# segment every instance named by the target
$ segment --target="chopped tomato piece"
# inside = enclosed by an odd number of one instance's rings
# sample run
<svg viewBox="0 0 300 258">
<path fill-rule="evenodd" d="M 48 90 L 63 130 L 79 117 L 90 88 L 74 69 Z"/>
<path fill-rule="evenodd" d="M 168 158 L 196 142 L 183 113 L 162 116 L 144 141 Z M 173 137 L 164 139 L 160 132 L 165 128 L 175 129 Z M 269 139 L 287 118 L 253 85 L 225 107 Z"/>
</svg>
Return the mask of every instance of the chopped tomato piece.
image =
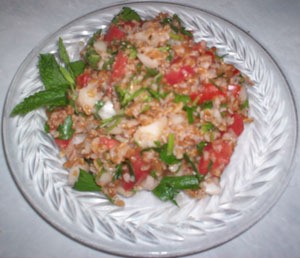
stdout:
<svg viewBox="0 0 300 258">
<path fill-rule="evenodd" d="M 197 99 L 198 97 L 198 104 L 202 104 L 203 102 L 213 100 L 215 97 L 220 96 L 225 96 L 224 92 L 222 91 L 216 86 L 212 84 L 208 83 L 209 84 L 203 84 L 203 88 L 201 92 L 191 93 L 190 96 L 192 100 L 193 101 Z"/>
<path fill-rule="evenodd" d="M 213 51 L 208 50 L 204 53 L 207 55 L 211 56 L 213 63 L 215 60 L 215 53 L 214 55 Z"/>
<path fill-rule="evenodd" d="M 235 98 L 237 98 L 239 95 L 241 88 L 241 86 L 237 84 L 236 85 L 232 84 L 231 83 L 228 87 L 228 92 L 232 93 Z"/>
<path fill-rule="evenodd" d="M 240 74 L 240 71 L 238 69 L 234 68 L 233 67 L 232 75 L 234 76 Z"/>
<path fill-rule="evenodd" d="M 61 149 L 65 149 L 69 144 L 71 141 L 71 139 L 65 140 L 57 138 L 55 138 L 55 142 L 57 146 Z"/>
<path fill-rule="evenodd" d="M 126 33 L 121 30 L 120 30 L 118 26 L 114 25 L 112 25 L 108 30 L 105 36 L 104 35 L 104 40 L 110 42 L 114 40 L 120 40 L 124 38 L 125 34 Z"/>
<path fill-rule="evenodd" d="M 232 126 L 231 124 L 228 129 L 232 129 L 237 136 L 238 136 L 243 132 L 244 128 L 244 124 L 242 116 L 238 114 L 235 114 L 231 117 L 234 119 Z"/>
<path fill-rule="evenodd" d="M 231 143 L 227 141 L 221 140 L 217 140 L 217 141 L 213 143 L 206 146 L 203 151 L 203 154 L 200 159 L 198 167 L 199 173 L 205 175 L 209 172 L 214 175 L 219 175 L 220 172 L 222 172 L 230 160 L 230 158 L 233 152 L 233 147 Z"/>
<path fill-rule="evenodd" d="M 175 56 L 170 63 L 171 63 L 171 65 L 181 62 L 182 58 L 179 56 Z"/>
<path fill-rule="evenodd" d="M 216 159 L 214 163 L 213 164 L 212 169 L 217 168 L 221 166 L 225 167 L 229 162 L 233 151 L 233 147 L 231 143 L 227 141 L 222 141 L 218 142 L 218 141 L 214 143 L 214 154 Z"/>
<path fill-rule="evenodd" d="M 201 52 L 199 53 L 204 53 L 206 49 L 206 42 L 202 41 L 199 42 L 195 43 L 194 42 L 192 49 Z"/>
<path fill-rule="evenodd" d="M 184 74 L 180 71 L 181 70 L 177 71 L 172 70 L 170 71 L 166 74 L 164 76 L 165 79 L 168 84 L 172 85 L 182 82 L 184 79 Z"/>
<path fill-rule="evenodd" d="M 172 70 L 165 74 L 164 77 L 168 84 L 173 85 L 184 81 L 187 76 L 192 75 L 195 73 L 194 69 L 190 66 L 186 65 L 188 66 L 185 66 L 181 67 L 178 71 Z"/>
<path fill-rule="evenodd" d="M 135 177 L 135 181 L 134 182 L 130 181 L 131 182 L 127 182 L 122 178 L 122 184 L 123 188 L 127 191 L 131 190 L 134 186 L 135 185 L 141 183 L 148 175 L 150 171 L 151 170 L 144 170 L 142 169 L 146 164 L 142 159 L 141 155 L 138 152 L 137 154 L 131 157 L 130 159 Z"/>
<path fill-rule="evenodd" d="M 115 59 L 115 61 L 112 68 L 112 73 L 111 78 L 114 79 L 112 80 L 121 78 L 125 75 L 126 71 L 126 67 L 128 59 L 128 58 L 121 50 L 117 55 Z"/>
<path fill-rule="evenodd" d="M 82 88 L 82 87 L 86 87 L 90 79 L 90 75 L 86 73 L 81 73 L 83 74 L 78 75 L 76 79 L 76 84 Z"/>
<path fill-rule="evenodd" d="M 124 22 L 120 24 L 118 24 L 119 26 L 124 27 L 129 26 L 131 28 L 135 28 L 133 27 L 139 26 L 140 23 L 135 21 L 127 21 L 125 22 Z"/>
<path fill-rule="evenodd" d="M 134 188 L 135 182 L 132 181 L 126 182 L 122 176 L 122 187 L 123 187 L 125 191 L 129 191 L 132 190 L 133 186 Z"/>
<path fill-rule="evenodd" d="M 142 182 L 147 176 L 149 174 L 149 170 L 142 170 L 143 166 L 145 166 L 145 162 L 142 159 L 141 155 L 139 154 L 138 154 L 134 156 L 129 160 L 131 160 L 133 169 L 135 174 L 136 182 L 137 184 Z"/>
<path fill-rule="evenodd" d="M 181 71 L 185 76 L 190 75 L 194 75 L 195 73 L 194 69 L 190 66 L 188 65 L 186 66 L 184 66 L 180 69 Z"/>
<path fill-rule="evenodd" d="M 116 139 L 112 139 L 105 137 L 99 137 L 99 144 L 104 145 L 109 149 L 113 148 L 114 147 L 119 144 L 119 141 L 115 140 Z"/>
<path fill-rule="evenodd" d="M 205 147 L 204 146 L 203 152 L 206 152 L 205 155 L 206 156 L 202 155 L 199 162 L 198 169 L 200 174 L 205 175 L 209 172 L 210 168 L 210 163 L 212 164 L 211 156 L 212 150 L 212 145 L 210 144 Z"/>
</svg>

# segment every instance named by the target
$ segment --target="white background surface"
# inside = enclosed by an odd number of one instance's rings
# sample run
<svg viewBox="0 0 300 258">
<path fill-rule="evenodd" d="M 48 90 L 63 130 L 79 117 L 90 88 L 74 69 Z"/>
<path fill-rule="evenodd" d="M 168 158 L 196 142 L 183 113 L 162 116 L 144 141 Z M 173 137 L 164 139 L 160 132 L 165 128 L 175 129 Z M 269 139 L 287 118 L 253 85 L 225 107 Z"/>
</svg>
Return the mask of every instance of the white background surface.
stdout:
<svg viewBox="0 0 300 258">
<path fill-rule="evenodd" d="M 285 74 L 291 86 L 299 111 L 300 91 L 300 1 L 294 0 L 269 0 L 261 1 L 213 0 L 190 1 L 186 0 L 178 2 L 194 5 L 215 13 L 241 27 L 261 43 L 274 58 Z M 0 104 L 4 104 L 5 97 L 11 81 L 19 66 L 29 52 L 44 38 L 58 29 L 65 24 L 82 15 L 110 4 L 116 1 L 78 0 L 53 0 L 49 1 L 27 0 L 0 0 Z M 45 258 L 64 257 L 116 257 L 108 254 L 99 252 L 74 241 L 65 236 L 45 222 L 29 205 L 18 190 L 11 176 L 5 160 L 3 148 L 0 148 L 0 258 L 17 257 L 41 257 Z M 189 257 L 209 258 L 218 257 L 252 257 L 300 257 L 300 162 L 296 160 L 293 168 L 294 174 L 284 194 L 269 213 L 249 230 L 231 241 L 213 249 Z M 2 117 L 2 108 L 0 113 Z"/>
</svg>

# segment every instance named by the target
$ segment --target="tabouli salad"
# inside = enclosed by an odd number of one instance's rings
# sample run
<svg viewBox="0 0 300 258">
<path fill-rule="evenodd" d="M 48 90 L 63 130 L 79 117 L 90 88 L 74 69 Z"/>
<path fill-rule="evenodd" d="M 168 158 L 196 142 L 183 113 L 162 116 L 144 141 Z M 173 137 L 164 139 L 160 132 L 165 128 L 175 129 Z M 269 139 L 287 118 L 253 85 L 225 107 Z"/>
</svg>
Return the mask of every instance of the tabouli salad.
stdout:
<svg viewBox="0 0 300 258">
<path fill-rule="evenodd" d="M 62 38 L 58 42 L 58 55 L 48 54 L 40 54 L 38 67 L 45 89 L 25 99 L 12 110 L 12 115 L 23 115 L 37 108 L 45 107 L 48 119 L 44 128 L 54 139 L 66 161 L 64 165 L 69 171 L 69 182 L 76 191 L 102 191 L 112 203 L 120 206 L 125 205 L 119 194 L 128 197 L 141 190 L 148 190 L 163 201 L 171 201 L 176 204 L 176 195 L 182 190 L 192 198 L 201 198 L 206 195 L 218 194 L 220 177 L 230 160 L 239 136 L 244 131 L 244 123 L 250 122 L 246 86 L 251 84 L 250 80 L 231 64 L 224 63 L 223 57 L 218 55 L 215 47 L 208 47 L 205 41 L 195 42 L 192 33 L 184 27 L 180 18 L 175 14 L 160 13 L 154 19 L 142 20 L 138 13 L 125 6 L 105 30 L 96 31 L 86 44 L 81 52 L 81 60 L 71 61 Z"/>
</svg>

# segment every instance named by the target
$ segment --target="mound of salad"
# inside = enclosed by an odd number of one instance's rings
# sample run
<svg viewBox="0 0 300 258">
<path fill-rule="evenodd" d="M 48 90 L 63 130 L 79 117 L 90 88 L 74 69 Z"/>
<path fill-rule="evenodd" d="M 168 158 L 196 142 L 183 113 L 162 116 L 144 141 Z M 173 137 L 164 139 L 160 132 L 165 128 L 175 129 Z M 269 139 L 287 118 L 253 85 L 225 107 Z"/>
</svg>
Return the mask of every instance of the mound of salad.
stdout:
<svg viewBox="0 0 300 258">
<path fill-rule="evenodd" d="M 151 20 L 144 20 L 132 9 L 124 7 L 105 30 L 97 30 L 87 42 L 81 52 L 81 60 L 71 61 L 63 40 L 58 38 L 58 54 L 40 54 L 38 65 L 41 80 L 46 88 L 26 98 L 13 109 L 11 116 L 22 115 L 41 107 L 45 108 L 48 119 L 45 124 L 45 131 L 52 136 L 66 160 L 64 167 L 69 170 L 69 184 L 77 191 L 99 191 L 106 195 L 110 201 L 119 206 L 123 206 L 124 202 L 120 195 L 128 197 L 142 190 L 148 190 L 163 201 L 171 201 L 176 204 L 176 196 L 181 190 L 194 199 L 220 193 L 220 178 L 232 155 L 238 138 L 244 129 L 244 124 L 252 120 L 247 116 L 249 107 L 246 89 L 247 85 L 251 85 L 251 81 L 231 64 L 226 64 L 215 47 L 208 47 L 205 41 L 195 42 L 192 32 L 186 29 L 177 14 L 161 13 Z"/>
</svg>

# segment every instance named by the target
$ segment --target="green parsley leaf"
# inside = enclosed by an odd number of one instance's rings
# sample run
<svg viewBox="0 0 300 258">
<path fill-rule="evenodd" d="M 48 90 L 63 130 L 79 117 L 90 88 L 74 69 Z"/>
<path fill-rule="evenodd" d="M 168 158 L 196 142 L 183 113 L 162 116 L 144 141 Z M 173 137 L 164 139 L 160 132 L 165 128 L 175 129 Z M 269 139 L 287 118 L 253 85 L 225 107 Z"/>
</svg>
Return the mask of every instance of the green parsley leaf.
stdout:
<svg viewBox="0 0 300 258">
<path fill-rule="evenodd" d="M 174 147 L 175 137 L 173 133 L 171 133 L 168 135 L 167 150 L 167 155 L 172 155 L 173 153 Z"/>
<path fill-rule="evenodd" d="M 208 132 L 214 130 L 215 126 L 210 122 L 205 122 L 207 123 L 202 124 L 201 129 L 203 132 Z"/>
<path fill-rule="evenodd" d="M 182 41 L 183 39 L 182 35 L 170 32 L 169 36 L 170 36 L 171 39 L 179 41 Z"/>
<path fill-rule="evenodd" d="M 169 165 L 171 165 L 179 163 L 181 160 L 176 157 L 173 153 L 174 143 L 174 135 L 170 134 L 168 138 L 168 142 L 166 144 L 162 145 L 161 144 L 158 140 L 153 143 L 157 146 L 155 147 L 151 147 L 143 149 L 142 152 L 153 150 L 157 152 L 159 155 L 160 160 Z"/>
<path fill-rule="evenodd" d="M 186 111 L 189 124 L 192 124 L 194 121 L 194 114 L 193 114 L 196 108 L 197 107 L 190 107 L 186 105 L 185 105 L 183 109 L 184 110 Z"/>
<path fill-rule="evenodd" d="M 155 99 L 160 100 L 158 99 L 163 99 L 169 94 L 166 92 L 162 92 L 156 91 L 150 88 L 145 88 L 151 96 L 152 97 Z"/>
<path fill-rule="evenodd" d="M 102 29 L 99 29 L 95 32 L 94 32 L 93 36 L 88 40 L 87 45 L 88 46 L 93 46 L 95 42 L 97 39 L 98 38 L 99 38 L 102 32 Z"/>
<path fill-rule="evenodd" d="M 182 26 L 182 22 L 178 15 L 175 14 L 171 17 L 173 18 L 168 17 L 164 18 L 161 22 L 162 25 L 164 26 L 168 24 L 170 27 L 175 33 L 176 34 L 172 33 L 171 32 L 170 37 L 175 40 L 181 40 L 183 39 L 181 35 L 177 34 L 180 33 L 183 35 L 190 37 L 192 37 L 192 33 L 190 31 L 186 30 L 186 28 Z"/>
<path fill-rule="evenodd" d="M 199 189 L 199 185 L 200 181 L 198 177 L 193 175 L 189 175 L 185 176 L 181 176 L 175 177 L 167 176 L 162 179 L 157 187 L 152 190 L 153 194 L 163 201 L 171 201 L 176 205 L 177 205 L 176 201 L 174 199 L 179 192 L 179 190 L 185 190 L 189 189 L 194 190 Z"/>
<path fill-rule="evenodd" d="M 116 180 L 121 179 L 122 175 L 122 170 L 123 172 L 122 165 L 123 164 L 118 164 L 116 167 L 116 169 L 114 175 L 114 180 Z"/>
<path fill-rule="evenodd" d="M 106 127 L 110 127 L 109 128 L 115 125 L 115 123 L 118 123 L 120 119 L 124 117 L 125 116 L 124 113 L 121 113 L 117 114 L 109 118 L 105 119 L 102 120 L 101 123 L 100 127 L 102 128 Z"/>
<path fill-rule="evenodd" d="M 65 89 L 61 89 L 53 88 L 54 89 L 50 89 L 38 92 L 24 99 L 22 102 L 15 106 L 11 113 L 11 116 L 20 115 L 24 115 L 33 110 L 37 109 L 41 107 L 45 107 L 49 106 L 54 107 L 64 106 L 68 103 Z"/>
<path fill-rule="evenodd" d="M 123 162 L 127 165 L 129 172 L 130 176 L 134 178 L 135 180 L 135 175 L 133 167 L 131 161 L 129 159 L 125 159 L 125 162 Z"/>
<path fill-rule="evenodd" d="M 59 135 L 58 139 L 67 140 L 71 139 L 75 130 L 72 127 L 73 123 L 71 115 L 68 115 L 66 119 L 64 120 L 63 124 L 59 125 L 58 129 Z"/>
<path fill-rule="evenodd" d="M 175 92 L 175 95 L 174 102 L 177 103 L 181 102 L 185 104 L 186 106 L 191 100 L 191 99 L 189 95 L 185 95 L 177 94 Z"/>
<path fill-rule="evenodd" d="M 72 188 L 78 191 L 101 191 L 101 187 L 100 186 L 96 184 L 95 177 L 90 173 L 84 170 L 80 169 L 80 173 L 77 181 Z"/>
<path fill-rule="evenodd" d="M 125 107 L 138 96 L 145 91 L 146 91 L 146 88 L 141 88 L 132 93 L 128 92 L 130 91 L 126 89 L 121 89 L 120 87 L 116 86 L 115 89 L 117 93 L 122 107 Z"/>
<path fill-rule="evenodd" d="M 150 68 L 146 67 L 146 74 L 144 79 L 145 79 L 152 77 L 156 77 L 154 76 L 158 75 L 159 71 L 158 70 L 154 68 Z"/>
<path fill-rule="evenodd" d="M 112 70 L 111 69 L 115 59 L 115 55 L 112 55 L 107 61 L 103 63 L 102 69 L 106 71 Z"/>
<path fill-rule="evenodd" d="M 150 176 L 157 180 L 158 178 L 158 177 L 155 170 L 153 170 L 150 172 Z"/>
<path fill-rule="evenodd" d="M 51 132 L 50 131 L 50 127 L 48 123 L 46 122 L 45 121 L 44 127 L 44 131 L 47 133 Z"/>
<path fill-rule="evenodd" d="M 181 27 L 180 30 L 181 33 L 186 36 L 191 37 L 193 36 L 191 32 L 187 30 L 185 29 L 187 28 Z"/>
<path fill-rule="evenodd" d="M 191 166 L 193 170 L 196 174 L 197 176 L 199 173 L 198 169 L 197 167 L 186 153 L 184 153 L 184 156 L 183 156 L 186 162 Z"/>
<path fill-rule="evenodd" d="M 213 165 L 213 161 L 211 160 L 210 160 L 208 165 L 207 170 L 209 173 L 211 170 Z"/>
<path fill-rule="evenodd" d="M 244 109 L 249 107 L 249 103 L 248 99 L 244 101 L 240 106 L 241 109 Z"/>
<path fill-rule="evenodd" d="M 97 70 L 98 68 L 98 62 L 99 62 L 101 58 L 95 50 L 96 49 L 89 47 L 91 48 L 88 48 L 84 56 L 84 59 L 93 69 Z"/>
<path fill-rule="evenodd" d="M 168 17 L 167 17 L 165 18 L 161 21 L 162 26 L 163 25 L 164 26 L 171 23 L 172 22 L 172 18 Z"/>
<path fill-rule="evenodd" d="M 100 101 L 97 101 L 94 107 L 95 107 L 95 111 L 94 115 L 96 119 L 101 119 L 98 113 L 100 109 L 104 106 L 104 102 L 102 100 L 98 100 Z"/>
<path fill-rule="evenodd" d="M 120 13 L 113 18 L 112 23 L 116 24 L 121 21 L 131 21 L 135 20 L 137 21 L 141 21 L 141 17 L 137 14 L 137 12 L 128 7 L 123 7 L 123 8 Z"/>
<path fill-rule="evenodd" d="M 138 54 L 136 47 L 132 46 L 130 46 L 129 49 L 130 53 L 129 51 L 129 58 L 131 59 L 135 59 L 137 56 L 137 52 Z"/>
<path fill-rule="evenodd" d="M 204 102 L 200 105 L 202 109 L 211 109 L 213 106 L 213 102 L 211 101 L 206 101 Z"/>
<path fill-rule="evenodd" d="M 178 206 L 177 201 L 176 203 L 175 198 L 179 192 L 180 191 L 172 186 L 173 185 L 168 184 L 164 184 L 160 183 L 159 185 L 155 187 L 152 191 L 153 194 L 161 200 L 164 201 L 170 201 L 174 203 L 174 204 Z"/>
<path fill-rule="evenodd" d="M 215 57 L 220 60 L 222 60 L 229 54 L 224 54 L 220 56 L 215 54 Z"/>
<path fill-rule="evenodd" d="M 162 161 L 167 164 L 170 165 L 176 164 L 180 162 L 179 158 L 178 160 L 177 158 L 173 153 L 169 154 L 168 153 L 168 144 L 165 144 L 160 148 L 156 150 L 159 152 L 159 156 Z"/>
<path fill-rule="evenodd" d="M 197 147 L 196 145 L 199 154 L 202 155 L 203 153 L 204 148 L 208 145 L 208 142 L 205 142 L 203 141 L 199 143 L 198 142 Z"/>
</svg>

